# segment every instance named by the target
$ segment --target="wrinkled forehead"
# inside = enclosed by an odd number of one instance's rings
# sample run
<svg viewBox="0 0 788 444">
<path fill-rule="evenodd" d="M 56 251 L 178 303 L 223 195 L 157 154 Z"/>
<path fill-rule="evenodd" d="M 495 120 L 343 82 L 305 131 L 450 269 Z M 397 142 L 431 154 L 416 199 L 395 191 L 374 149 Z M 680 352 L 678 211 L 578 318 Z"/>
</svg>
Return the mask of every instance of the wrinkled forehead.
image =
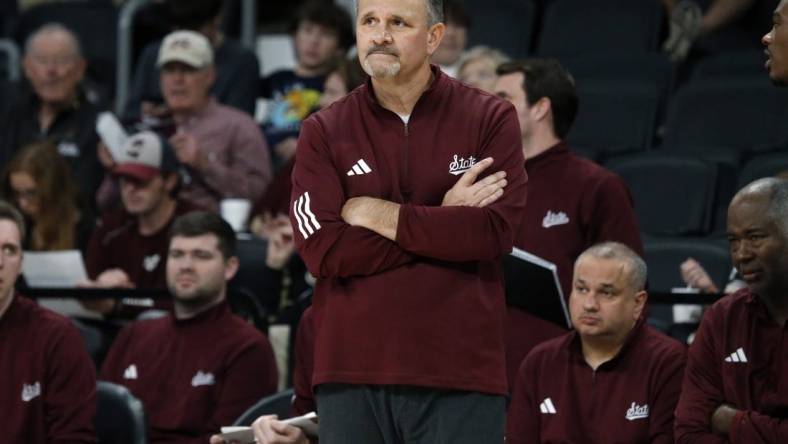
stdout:
<svg viewBox="0 0 788 444">
<path fill-rule="evenodd" d="M 427 0 L 357 0 L 356 7 L 357 17 L 359 20 L 367 16 L 373 15 L 378 16 L 394 16 L 413 20 L 418 19 L 422 19 L 426 21 L 428 16 L 427 5 Z"/>
</svg>

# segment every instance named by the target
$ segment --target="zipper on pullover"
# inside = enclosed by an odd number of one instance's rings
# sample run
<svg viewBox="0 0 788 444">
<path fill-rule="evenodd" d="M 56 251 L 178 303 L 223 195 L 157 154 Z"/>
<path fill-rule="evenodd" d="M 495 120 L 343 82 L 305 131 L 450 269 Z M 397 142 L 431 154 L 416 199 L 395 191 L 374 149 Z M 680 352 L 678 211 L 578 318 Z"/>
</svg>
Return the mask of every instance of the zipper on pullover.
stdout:
<svg viewBox="0 0 788 444">
<path fill-rule="evenodd" d="M 404 128 L 405 144 L 402 155 L 402 167 L 403 169 L 401 190 L 404 204 L 410 202 L 412 192 L 411 188 L 409 170 L 409 128 L 408 123 L 403 122 L 404 124 Z"/>
</svg>

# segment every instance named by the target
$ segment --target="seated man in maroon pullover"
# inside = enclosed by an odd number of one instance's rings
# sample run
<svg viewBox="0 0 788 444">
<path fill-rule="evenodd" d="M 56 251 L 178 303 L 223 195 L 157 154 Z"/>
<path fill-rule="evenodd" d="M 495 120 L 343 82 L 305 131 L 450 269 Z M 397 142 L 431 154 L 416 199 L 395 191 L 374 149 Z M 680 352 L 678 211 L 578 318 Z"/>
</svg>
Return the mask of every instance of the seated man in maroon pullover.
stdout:
<svg viewBox="0 0 788 444">
<path fill-rule="evenodd" d="M 575 155 L 564 141 L 574 122 L 578 107 L 578 99 L 573 79 L 557 60 L 530 59 L 502 64 L 497 70 L 499 77 L 494 90 L 498 96 L 511 102 L 517 111 L 520 127 L 525 166 L 529 179 L 529 200 L 515 238 L 516 246 L 556 264 L 563 292 L 567 299 L 571 289 L 572 269 L 575 259 L 586 249 L 600 242 L 613 241 L 622 243 L 641 255 L 643 250 L 631 197 L 627 187 L 620 177 L 596 164 Z M 507 328 L 507 366 L 510 379 L 515 375 L 522 359 L 534 345 L 564 332 L 515 308 L 509 308 Z"/>
<path fill-rule="evenodd" d="M 788 316 L 788 182 L 782 179 L 768 178 L 751 183 L 735 195 L 729 207 L 727 232 L 732 261 L 747 287 L 723 298 L 707 310 L 691 346 L 682 392 L 676 412 L 676 443 L 697 443 L 774 444 L 788 442 L 788 397 L 784 387 L 788 380 L 788 334 L 785 329 Z"/>
<path fill-rule="evenodd" d="M 87 285 L 102 288 L 166 289 L 165 266 L 168 244 L 168 233 L 173 221 L 176 217 L 197 209 L 193 204 L 176 197 L 179 182 L 178 163 L 168 142 L 153 132 L 145 131 L 131 136 L 125 144 L 121 159 L 117 159 L 113 174 L 119 179 L 122 207 L 104 214 L 97 228 L 91 236 L 85 257 L 88 274 L 93 279 Z M 130 306 L 148 308 L 154 307 L 154 301 L 149 299 L 119 301 L 111 300 L 90 302 L 88 306 L 105 314 L 124 312 L 130 314 L 136 311 Z M 157 307 L 172 307 L 168 301 L 158 301 Z"/>
<path fill-rule="evenodd" d="M 70 320 L 39 306 L 33 301 L 15 293 L 14 286 L 20 272 L 22 263 L 22 245 L 25 233 L 25 224 L 22 215 L 8 203 L 0 200 L 0 433 L 2 442 L 34 444 L 96 443 L 93 422 L 96 409 L 96 378 L 93 363 L 87 353 L 81 336 Z"/>
<path fill-rule="evenodd" d="M 512 249 L 515 232 L 525 206 L 526 177 L 515 109 L 504 101 L 448 77 L 428 61 L 444 34 L 441 0 L 360 0 L 357 5 L 356 37 L 360 62 L 371 80 L 303 122 L 296 153 L 290 214 L 298 251 L 317 280 L 314 299 L 317 334 L 312 379 L 321 420 L 320 440 L 322 444 L 398 442 L 441 444 L 501 442 L 504 436 L 506 380 L 504 350 L 505 303 L 499 260 Z"/>
<path fill-rule="evenodd" d="M 237 272 L 238 260 L 235 254 L 235 232 L 221 217 L 212 213 L 192 212 L 176 219 L 171 230 L 167 264 L 167 283 L 174 302 L 174 313 L 158 319 L 135 322 L 122 330 L 109 352 L 101 371 L 101 378 L 126 386 L 143 404 L 149 429 L 148 435 L 150 443 L 207 443 L 211 435 L 218 432 L 221 426 L 232 424 L 237 417 L 258 400 L 276 391 L 277 371 L 271 346 L 265 336 L 230 311 L 226 300 L 227 282 Z"/>
<path fill-rule="evenodd" d="M 518 373 L 509 412 L 506 443 L 512 444 L 557 443 L 638 443 L 673 444 L 673 411 L 679 396 L 686 355 L 683 345 L 648 326 L 642 315 L 647 296 L 644 290 L 647 271 L 645 262 L 632 250 L 620 243 L 606 242 L 594 246 L 582 253 L 576 261 L 570 303 L 571 320 L 576 330 L 537 346 L 525 358 Z"/>
</svg>

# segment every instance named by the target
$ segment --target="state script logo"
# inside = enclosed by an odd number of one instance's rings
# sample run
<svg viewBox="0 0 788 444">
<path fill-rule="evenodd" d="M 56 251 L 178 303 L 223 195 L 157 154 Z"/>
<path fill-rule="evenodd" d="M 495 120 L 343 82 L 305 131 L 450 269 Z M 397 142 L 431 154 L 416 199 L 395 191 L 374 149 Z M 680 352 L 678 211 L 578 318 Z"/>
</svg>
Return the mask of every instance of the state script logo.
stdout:
<svg viewBox="0 0 788 444">
<path fill-rule="evenodd" d="M 631 406 L 626 412 L 625 418 L 630 421 L 648 418 L 649 414 L 649 407 L 647 404 L 642 406 L 638 406 L 635 402 L 632 402 Z"/>
<path fill-rule="evenodd" d="M 569 219 L 565 212 L 560 212 L 554 213 L 548 210 L 547 214 L 543 219 L 542 225 L 544 228 L 548 228 L 569 223 Z"/>
<path fill-rule="evenodd" d="M 453 157 L 453 161 L 449 163 L 449 173 L 453 175 L 460 175 L 464 173 L 472 167 L 476 162 L 476 158 L 471 155 L 468 159 L 462 158 L 455 154 Z"/>
</svg>

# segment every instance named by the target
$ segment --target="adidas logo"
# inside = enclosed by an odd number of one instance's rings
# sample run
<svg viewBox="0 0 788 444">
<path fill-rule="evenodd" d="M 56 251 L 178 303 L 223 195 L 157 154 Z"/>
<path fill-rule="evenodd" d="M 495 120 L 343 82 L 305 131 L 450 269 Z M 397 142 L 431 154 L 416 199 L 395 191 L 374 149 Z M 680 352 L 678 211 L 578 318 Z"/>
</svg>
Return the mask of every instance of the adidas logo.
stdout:
<svg viewBox="0 0 788 444">
<path fill-rule="evenodd" d="M 294 215 L 297 221 L 299 230 L 305 240 L 321 228 L 314 214 L 311 210 L 309 193 L 306 192 L 293 202 L 293 209 Z"/>
<path fill-rule="evenodd" d="M 363 159 L 359 159 L 347 173 L 347 176 L 361 175 L 371 173 L 372 170 Z"/>
<path fill-rule="evenodd" d="M 748 362 L 747 358 L 742 348 L 741 347 L 724 359 L 725 362 L 746 363 Z"/>
<path fill-rule="evenodd" d="M 33 399 L 41 395 L 41 386 L 40 382 L 36 382 L 30 385 L 24 383 L 22 388 L 21 397 L 22 401 L 29 402 Z"/>
<path fill-rule="evenodd" d="M 213 373 L 205 373 L 201 370 L 196 373 L 191 382 L 192 387 L 204 386 L 211 385 L 215 385 L 215 379 Z"/>
<path fill-rule="evenodd" d="M 649 414 L 649 407 L 647 404 L 642 406 L 638 406 L 635 402 L 632 402 L 631 406 L 626 412 L 625 418 L 630 421 L 638 419 L 643 419 L 648 418 Z"/>
<path fill-rule="evenodd" d="M 551 399 L 549 397 L 544 399 L 544 400 L 540 405 L 540 411 L 544 414 L 554 414 L 558 413 Z"/>
<path fill-rule="evenodd" d="M 138 375 L 136 365 L 132 364 L 124 371 L 123 378 L 125 379 L 134 380 L 138 379 Z"/>
<path fill-rule="evenodd" d="M 567 215 L 563 212 L 553 213 L 552 211 L 548 211 L 546 215 L 543 219 L 542 226 L 545 228 L 549 228 L 554 226 L 561 225 L 569 223 L 569 219 Z"/>
</svg>

